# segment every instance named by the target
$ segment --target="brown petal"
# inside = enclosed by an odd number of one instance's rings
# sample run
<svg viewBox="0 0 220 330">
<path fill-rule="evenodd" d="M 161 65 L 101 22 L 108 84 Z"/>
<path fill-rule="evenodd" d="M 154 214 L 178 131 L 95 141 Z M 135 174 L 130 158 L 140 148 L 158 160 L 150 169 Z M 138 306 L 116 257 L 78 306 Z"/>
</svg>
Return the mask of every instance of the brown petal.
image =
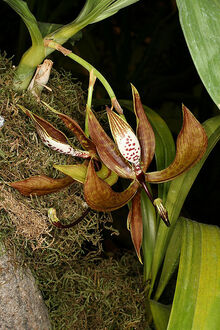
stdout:
<svg viewBox="0 0 220 330">
<path fill-rule="evenodd" d="M 141 154 L 142 168 L 144 172 L 146 171 L 153 158 L 155 150 L 155 139 L 154 132 L 146 116 L 145 112 L 143 108 L 139 94 L 135 87 L 132 85 L 133 100 L 134 106 L 134 111 L 136 115 L 137 121 L 137 136 L 139 140 L 139 142 L 141 146 Z"/>
<path fill-rule="evenodd" d="M 42 101 L 42 103 L 46 105 L 51 111 L 55 112 L 64 123 L 68 129 L 70 129 L 77 138 L 84 149 L 89 151 L 91 156 L 92 157 L 96 157 L 96 148 L 93 142 L 87 137 L 82 129 L 76 121 L 71 118 L 67 115 L 61 113 L 57 111 L 50 106 L 46 103 Z"/>
<path fill-rule="evenodd" d="M 154 183 L 158 183 L 168 181 L 173 179 L 181 174 L 190 168 L 194 165 L 201 159 L 205 152 L 207 147 L 207 136 L 205 131 L 201 124 L 197 120 L 189 110 L 183 105 L 182 107 L 183 115 L 183 125 L 177 139 L 176 151 L 176 155 L 174 161 L 165 169 L 161 171 L 151 172 L 146 174 L 146 181 Z"/>
<path fill-rule="evenodd" d="M 92 139 L 96 146 L 97 151 L 103 163 L 110 169 L 122 177 L 133 179 L 135 178 L 135 174 L 130 165 L 125 160 L 121 155 L 116 145 L 109 137 L 105 132 L 99 123 L 92 111 L 88 108 L 88 125 L 90 134 Z"/>
<path fill-rule="evenodd" d="M 67 137 L 60 131 L 48 122 L 42 118 L 33 113 L 24 107 L 20 105 L 17 105 L 34 121 L 36 128 L 36 129 L 43 143 L 48 147 L 52 149 L 61 153 L 67 154 L 72 156 L 84 158 L 89 158 L 90 156 L 89 152 L 76 149 L 72 148 L 72 147 L 69 143 Z"/>
<path fill-rule="evenodd" d="M 16 189 L 23 195 L 27 196 L 34 195 L 38 195 L 38 196 L 56 192 L 65 187 L 73 183 L 74 181 L 71 177 L 67 176 L 63 178 L 55 179 L 48 177 L 44 175 L 40 175 L 38 176 L 34 176 L 24 180 L 10 183 L 10 186 Z"/>
<path fill-rule="evenodd" d="M 136 194 L 133 198 L 132 201 L 132 205 L 128 216 L 130 225 L 130 229 L 132 241 L 134 245 L 139 261 L 142 263 L 140 251 L 142 243 L 143 235 L 143 226 L 141 210 L 141 203 L 140 190 L 138 190 Z"/>
<path fill-rule="evenodd" d="M 139 186 L 138 182 L 134 181 L 129 186 L 125 191 L 121 192 L 114 192 L 108 184 L 98 177 L 96 173 L 93 165 L 93 161 L 91 160 L 88 167 L 86 180 L 84 186 L 84 193 L 85 199 L 89 207 L 97 211 L 109 212 L 117 209 L 121 207 L 127 203 L 134 195 Z"/>
</svg>

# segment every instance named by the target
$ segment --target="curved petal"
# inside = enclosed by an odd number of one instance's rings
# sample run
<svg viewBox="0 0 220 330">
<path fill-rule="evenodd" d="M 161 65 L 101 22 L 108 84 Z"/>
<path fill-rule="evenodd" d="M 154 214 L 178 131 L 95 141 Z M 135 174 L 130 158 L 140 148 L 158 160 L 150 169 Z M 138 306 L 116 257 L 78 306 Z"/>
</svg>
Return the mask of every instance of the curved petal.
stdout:
<svg viewBox="0 0 220 330">
<path fill-rule="evenodd" d="M 27 179 L 15 182 L 10 183 L 9 185 L 14 188 L 18 190 L 22 195 L 27 196 L 34 195 L 38 195 L 38 196 L 56 192 L 60 190 L 73 183 L 74 181 L 70 176 L 66 176 L 63 178 L 55 179 L 48 177 L 44 175 L 40 175 L 38 176 L 34 176 Z"/>
<path fill-rule="evenodd" d="M 92 111 L 88 107 L 88 124 L 90 135 L 92 139 L 96 146 L 97 151 L 103 163 L 110 169 L 116 173 L 120 176 L 126 178 L 135 179 L 135 174 L 130 165 L 125 160 L 121 155 L 115 143 L 111 139 L 105 132 L 99 123 Z"/>
<path fill-rule="evenodd" d="M 96 148 L 93 142 L 87 137 L 82 129 L 76 121 L 71 118 L 67 115 L 61 113 L 57 111 L 46 103 L 46 102 L 41 101 L 45 106 L 53 112 L 56 113 L 59 117 L 64 123 L 68 129 L 70 129 L 77 138 L 81 145 L 84 149 L 90 152 L 91 157 L 97 157 Z"/>
<path fill-rule="evenodd" d="M 113 111 L 110 108 L 106 107 L 106 109 L 110 126 L 111 132 L 117 145 L 120 152 L 125 159 L 136 166 L 140 164 L 141 148 L 138 140 L 135 134 L 130 126 L 126 121 Z"/>
<path fill-rule="evenodd" d="M 154 172 L 146 173 L 145 177 L 147 182 L 158 183 L 168 181 L 173 179 L 181 174 L 190 168 L 198 162 L 202 157 L 207 147 L 207 136 L 205 131 L 201 124 L 197 120 L 189 110 L 183 104 L 182 108 L 183 114 L 183 125 L 177 139 L 176 151 L 176 155 L 174 161 L 166 169 L 159 171 Z"/>
<path fill-rule="evenodd" d="M 93 161 L 91 160 L 88 167 L 86 180 L 84 186 L 84 193 L 85 199 L 89 207 L 97 211 L 109 212 L 117 209 L 121 207 L 127 203 L 134 195 L 140 184 L 136 181 L 133 181 L 127 189 L 122 192 L 114 192 L 108 184 L 98 177 L 96 173 L 93 165 Z"/>
<path fill-rule="evenodd" d="M 142 263 L 140 251 L 142 243 L 143 235 L 143 226 L 141 208 L 141 201 L 140 190 L 138 190 L 132 200 L 132 205 L 129 212 L 128 218 L 131 235 L 132 241 L 134 245 L 139 261 Z"/>
<path fill-rule="evenodd" d="M 137 123 L 137 128 L 136 130 L 139 141 L 141 148 L 141 152 L 142 170 L 145 172 L 150 164 L 153 158 L 155 151 L 155 139 L 154 132 L 147 118 L 143 107 L 141 101 L 139 94 L 135 87 L 131 84 L 133 96 L 134 110 L 134 111 L 136 115 Z"/>
<path fill-rule="evenodd" d="M 33 113 L 24 107 L 20 105 L 17 105 L 34 121 L 36 128 L 36 129 L 42 141 L 45 145 L 53 150 L 76 157 L 86 158 L 90 158 L 90 153 L 88 151 L 84 151 L 72 148 L 72 147 L 69 143 L 67 138 L 64 133 L 63 133 L 57 129 L 52 125 L 44 119 Z"/>
</svg>

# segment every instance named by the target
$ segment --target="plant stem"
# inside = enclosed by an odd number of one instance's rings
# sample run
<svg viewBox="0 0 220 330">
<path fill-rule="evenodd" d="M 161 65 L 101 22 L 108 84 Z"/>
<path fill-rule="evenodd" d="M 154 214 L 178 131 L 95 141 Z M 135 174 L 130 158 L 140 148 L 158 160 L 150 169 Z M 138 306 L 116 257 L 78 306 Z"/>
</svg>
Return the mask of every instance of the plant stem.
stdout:
<svg viewBox="0 0 220 330">
<path fill-rule="evenodd" d="M 92 98 L 94 86 L 96 80 L 96 76 L 94 74 L 93 68 L 90 72 L 89 80 L 89 84 L 87 100 L 86 110 L 85 125 L 85 135 L 89 137 L 88 120 L 88 110 L 91 109 L 92 103 Z"/>
<path fill-rule="evenodd" d="M 49 47 L 50 48 L 55 49 L 61 52 L 66 56 L 67 56 L 81 65 L 90 72 L 93 70 L 94 74 L 100 81 L 103 85 L 110 97 L 112 104 L 118 113 L 122 114 L 123 113 L 122 109 L 119 104 L 113 91 L 110 85 L 104 76 L 96 69 L 89 63 L 77 55 L 73 53 L 69 50 L 63 47 L 59 44 L 55 42 L 52 40 L 45 40 L 45 46 Z"/>
</svg>

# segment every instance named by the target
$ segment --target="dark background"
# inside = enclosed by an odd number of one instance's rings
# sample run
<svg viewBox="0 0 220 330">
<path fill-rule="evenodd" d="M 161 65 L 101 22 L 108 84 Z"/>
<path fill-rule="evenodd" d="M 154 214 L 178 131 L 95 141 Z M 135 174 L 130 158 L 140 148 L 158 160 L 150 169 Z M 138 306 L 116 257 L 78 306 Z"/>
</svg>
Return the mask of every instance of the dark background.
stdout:
<svg viewBox="0 0 220 330">
<path fill-rule="evenodd" d="M 83 30 L 82 39 L 75 44 L 73 51 L 92 64 L 105 76 L 113 88 L 118 98 L 131 99 L 130 81 L 134 84 L 140 93 L 143 103 L 159 113 L 169 126 L 176 138 L 181 125 L 181 104 L 184 103 L 195 115 L 200 122 L 220 113 L 217 109 L 205 89 L 197 73 L 187 48 L 179 22 L 178 11 L 174 0 L 141 0 L 107 19 L 89 26 Z M 220 199 L 219 194 L 219 144 L 211 153 L 194 184 L 186 200 L 183 210 L 183 214 L 192 219 L 207 223 L 218 224 Z M 13 61 L 16 66 L 21 56 L 30 45 L 30 40 L 27 30 L 20 18 L 4 1 L 0 0 L 1 19 L 0 24 L 1 31 L 0 38 L 0 51 L 7 53 L 8 57 L 14 56 Z M 50 1 L 33 0 L 27 2 L 32 12 L 39 21 L 66 24 L 73 20 L 78 14 L 85 1 L 69 0 L 60 1 L 56 0 Z M 87 88 L 88 80 L 87 72 L 67 58 L 59 55 L 52 54 L 56 69 L 62 68 L 72 71 L 73 76 L 81 80 L 85 89 Z M 96 98 L 105 98 L 106 94 L 99 85 L 96 89 Z M 67 48 L 72 46 L 66 44 Z"/>
</svg>

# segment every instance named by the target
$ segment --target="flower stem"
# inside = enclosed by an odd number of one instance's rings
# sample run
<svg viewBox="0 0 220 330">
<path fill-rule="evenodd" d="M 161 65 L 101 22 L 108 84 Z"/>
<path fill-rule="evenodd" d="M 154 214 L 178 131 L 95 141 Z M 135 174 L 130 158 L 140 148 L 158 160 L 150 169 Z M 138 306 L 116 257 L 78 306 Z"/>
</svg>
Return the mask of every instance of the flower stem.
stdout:
<svg viewBox="0 0 220 330">
<path fill-rule="evenodd" d="M 119 104 L 113 90 L 112 89 L 110 85 L 104 76 L 89 63 L 77 55 L 73 53 L 69 50 L 63 47 L 59 44 L 51 40 L 45 40 L 44 44 L 47 47 L 55 49 L 61 52 L 66 56 L 67 56 L 81 65 L 90 72 L 93 70 L 94 74 L 100 81 L 103 85 L 110 97 L 112 104 L 118 113 L 122 114 L 123 113 L 122 109 Z"/>
<path fill-rule="evenodd" d="M 87 100 L 86 109 L 85 126 L 85 133 L 87 137 L 89 137 L 88 120 L 88 114 L 90 108 L 91 110 L 92 102 L 92 98 L 94 86 L 96 80 L 96 76 L 94 74 L 93 68 L 90 72 L 89 81 L 88 93 Z"/>
</svg>

